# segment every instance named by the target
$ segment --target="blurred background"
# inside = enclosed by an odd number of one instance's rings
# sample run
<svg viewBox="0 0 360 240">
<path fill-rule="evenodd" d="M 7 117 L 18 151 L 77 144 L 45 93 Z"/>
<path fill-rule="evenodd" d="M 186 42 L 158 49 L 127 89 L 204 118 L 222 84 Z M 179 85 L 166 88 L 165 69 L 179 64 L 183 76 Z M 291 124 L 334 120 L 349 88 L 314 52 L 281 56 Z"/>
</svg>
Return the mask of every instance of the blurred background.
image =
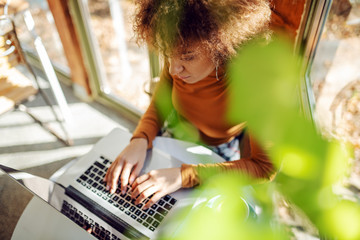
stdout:
<svg viewBox="0 0 360 240">
<path fill-rule="evenodd" d="M 62 0 L 58 1 L 44 0 L 14 0 L 10 1 L 0 0 L 0 15 L 4 14 L 4 7 L 6 2 L 10 3 L 8 12 L 14 22 L 18 39 L 27 61 L 35 71 L 40 86 L 49 97 L 52 105 L 57 113 L 65 113 L 67 108 L 72 119 L 63 119 L 66 123 L 65 129 L 74 143 L 68 147 L 42 128 L 30 117 L 17 110 L 7 111 L 0 116 L 0 163 L 31 172 L 49 178 L 57 169 L 73 159 L 87 152 L 95 142 L 105 135 L 114 127 L 122 127 L 132 132 L 138 120 L 149 104 L 152 92 L 161 71 L 161 61 L 157 55 L 143 46 L 137 46 L 132 29 L 132 16 L 134 9 L 133 0 Z M 344 187 L 339 190 L 345 197 L 358 199 L 360 188 L 360 52 L 360 0 L 309 1 L 271 0 L 273 13 L 272 28 L 288 37 L 293 45 L 295 54 L 301 55 L 301 68 L 299 92 L 302 113 L 309 119 L 313 120 L 321 134 L 328 137 L 334 137 L 350 143 L 354 148 L 353 167 Z M 0 176 L 0 224 L 9 228 L 0 228 L 0 239 L 10 239 L 12 233 L 18 219 L 31 196 L 3 176 Z M 280 221 L 287 225 L 294 239 L 318 239 L 316 230 L 299 214 L 284 201 L 278 200 L 277 215 Z M 36 97 L 33 101 L 23 103 L 44 122 L 52 127 L 61 137 L 65 137 L 60 124 L 51 114 L 51 108 L 40 98 Z M 1 81 L 21 76 L 30 80 L 32 85 L 36 86 L 31 73 L 23 63 L 14 67 L 0 60 Z M 57 97 L 50 79 L 54 79 L 60 84 L 60 88 L 55 87 L 57 94 L 64 95 L 65 107 L 61 108 L 62 97 Z M 55 75 L 52 75 L 46 62 L 46 54 L 49 59 Z M 7 35 L 4 25 L 0 25 L 1 36 Z M 41 39 L 42 49 L 37 39 Z M 4 89 L 0 89 L 3 99 Z"/>
</svg>

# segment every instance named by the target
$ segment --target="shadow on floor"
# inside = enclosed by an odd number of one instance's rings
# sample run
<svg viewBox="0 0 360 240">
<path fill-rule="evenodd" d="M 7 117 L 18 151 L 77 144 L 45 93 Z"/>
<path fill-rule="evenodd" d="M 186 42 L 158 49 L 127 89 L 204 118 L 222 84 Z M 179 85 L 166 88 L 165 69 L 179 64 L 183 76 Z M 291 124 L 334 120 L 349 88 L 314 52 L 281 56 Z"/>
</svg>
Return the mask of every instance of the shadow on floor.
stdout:
<svg viewBox="0 0 360 240">
<path fill-rule="evenodd" d="M 70 147 L 66 146 L 42 128 L 25 114 L 20 114 L 16 111 L 8 112 L 0 117 L 0 163 L 46 178 L 49 178 L 54 172 L 73 159 L 84 154 L 101 138 L 116 127 L 121 127 L 133 131 L 135 127 L 134 123 L 126 119 L 120 114 L 104 106 L 97 102 L 85 103 L 74 96 L 71 87 L 61 84 L 65 96 L 68 102 L 70 110 L 74 113 L 74 119 L 75 125 L 72 129 L 74 145 Z M 28 192 L 8 177 L 1 173 L 0 178 L 0 238 L 5 240 L 10 239 L 18 220 L 26 206 L 32 197 L 32 194 Z M 48 107 L 39 95 L 32 101 L 24 104 L 31 110 L 40 112 L 45 118 L 45 122 L 53 124 L 55 120 L 50 118 Z M 52 92 L 48 89 L 44 89 L 51 98 L 52 96 Z M 55 103 L 54 99 L 52 98 L 51 102 Z"/>
</svg>

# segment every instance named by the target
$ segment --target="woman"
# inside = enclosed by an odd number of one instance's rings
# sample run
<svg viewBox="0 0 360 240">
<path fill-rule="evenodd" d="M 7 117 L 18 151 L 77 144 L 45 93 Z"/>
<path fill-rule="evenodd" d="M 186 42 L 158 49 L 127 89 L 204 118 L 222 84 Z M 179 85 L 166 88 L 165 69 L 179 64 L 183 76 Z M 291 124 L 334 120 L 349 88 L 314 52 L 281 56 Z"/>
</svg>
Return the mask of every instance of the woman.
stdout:
<svg viewBox="0 0 360 240">
<path fill-rule="evenodd" d="M 164 57 L 165 61 L 159 84 L 151 103 L 138 125 L 129 144 L 120 154 L 110 167 L 104 179 L 110 192 L 115 192 L 119 179 L 121 183 L 121 190 L 124 194 L 128 184 L 132 184 L 132 195 L 137 205 L 148 197 L 152 197 L 143 208 L 147 208 L 157 201 L 163 196 L 182 188 L 192 187 L 200 183 L 199 175 L 205 170 L 213 168 L 225 171 L 236 169 L 259 178 L 268 178 L 273 171 L 273 166 L 261 149 L 252 137 L 245 134 L 243 147 L 240 159 L 239 150 L 239 140 L 244 130 L 245 123 L 231 123 L 226 119 L 228 87 L 225 66 L 237 52 L 241 45 L 252 39 L 265 37 L 269 35 L 268 27 L 271 13 L 268 2 L 264 0 L 139 0 L 137 4 L 137 9 L 134 28 L 140 42 L 144 42 L 150 47 L 156 50 Z M 147 149 L 151 148 L 153 140 L 161 128 L 168 112 L 164 116 L 156 100 L 163 86 L 171 87 L 170 100 L 176 112 L 179 124 L 187 125 L 191 124 L 196 131 L 197 140 L 228 160 L 233 160 L 218 164 L 183 165 L 179 168 L 161 169 L 138 176 L 144 164 Z"/>
</svg>

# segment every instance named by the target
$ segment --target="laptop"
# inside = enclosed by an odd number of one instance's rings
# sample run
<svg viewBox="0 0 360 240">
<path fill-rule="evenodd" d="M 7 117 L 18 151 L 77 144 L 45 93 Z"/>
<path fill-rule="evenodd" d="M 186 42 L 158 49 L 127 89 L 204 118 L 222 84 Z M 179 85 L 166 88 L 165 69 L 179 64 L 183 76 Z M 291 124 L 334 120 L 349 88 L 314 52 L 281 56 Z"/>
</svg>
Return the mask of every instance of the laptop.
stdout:
<svg viewBox="0 0 360 240">
<path fill-rule="evenodd" d="M 116 128 L 103 138 L 86 154 L 80 158 L 68 164 L 54 174 L 50 180 L 36 176 L 1 165 L 0 168 L 29 191 L 50 205 L 42 204 L 38 198 L 33 198 L 19 220 L 19 230 L 15 229 L 13 236 L 17 239 L 39 239 L 39 235 L 33 233 L 41 231 L 41 238 L 64 239 L 64 238 L 89 239 L 156 239 L 160 236 L 168 238 L 176 237 L 176 233 L 182 231 L 183 222 L 190 210 L 205 203 L 209 204 L 213 199 L 208 199 L 204 196 L 193 194 L 194 189 L 181 189 L 171 194 L 165 196 L 147 210 L 143 210 L 141 205 L 135 205 L 128 192 L 122 195 L 118 189 L 113 195 L 106 191 L 102 180 L 107 169 L 129 142 L 132 135 L 127 131 Z M 221 157 L 207 148 L 171 138 L 157 137 L 153 143 L 153 149 L 148 151 L 143 169 L 140 174 L 156 169 L 174 167 L 179 167 L 184 163 L 190 164 L 205 163 L 216 163 L 224 161 Z M 251 200 L 251 196 L 246 194 L 246 201 Z M 65 230 L 71 232 L 58 234 Z M 80 229 L 86 229 L 91 235 Z M 41 218 L 34 217 L 37 213 Z M 176 217 L 181 213 L 181 218 Z M 43 219 L 40 215 L 46 215 Z M 81 226 L 78 229 L 75 225 Z"/>
<path fill-rule="evenodd" d="M 105 190 L 105 185 L 102 180 L 108 168 L 129 142 L 132 134 L 117 127 L 103 138 L 85 155 L 79 159 L 64 172 L 56 181 L 61 187 L 54 188 L 53 193 L 49 200 L 50 204 L 78 225 L 86 230 L 97 239 L 157 239 L 159 235 L 164 234 L 169 237 L 179 229 L 179 221 L 171 220 L 181 211 L 191 209 L 197 199 L 191 194 L 191 190 L 182 189 L 163 197 L 156 203 L 146 210 L 142 209 L 143 204 L 136 205 L 130 196 L 130 189 L 123 195 L 118 188 L 113 195 Z M 154 169 L 180 167 L 182 163 L 216 162 L 224 161 L 217 155 L 203 147 L 172 139 L 159 137 L 155 140 L 153 149 L 148 152 L 144 167 L 140 175 Z M 180 161 L 177 157 L 184 159 L 184 161 Z M 167 153 L 170 149 L 171 155 Z"/>
</svg>

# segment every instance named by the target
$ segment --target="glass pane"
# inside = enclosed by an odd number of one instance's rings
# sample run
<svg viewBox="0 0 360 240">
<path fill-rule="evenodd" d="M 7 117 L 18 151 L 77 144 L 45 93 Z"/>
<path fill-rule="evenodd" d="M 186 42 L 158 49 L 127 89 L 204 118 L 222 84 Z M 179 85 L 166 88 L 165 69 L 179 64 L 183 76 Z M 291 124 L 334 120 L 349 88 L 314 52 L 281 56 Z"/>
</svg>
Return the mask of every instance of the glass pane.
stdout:
<svg viewBox="0 0 360 240">
<path fill-rule="evenodd" d="M 55 25 L 53 17 L 46 0 L 28 0 L 29 5 L 28 9 L 15 15 L 15 24 L 17 28 L 18 36 L 21 42 L 23 49 L 30 52 L 37 56 L 36 50 L 34 44 L 35 38 L 27 28 L 25 21 L 26 15 L 29 22 L 32 16 L 35 25 L 34 28 L 36 34 L 40 37 L 49 57 L 54 65 L 58 68 L 67 73 L 70 73 L 66 59 L 63 51 L 63 47 Z M 27 10 L 32 14 L 29 17 Z"/>
<path fill-rule="evenodd" d="M 335 0 L 332 5 L 328 18 L 326 22 L 323 34 L 320 40 L 311 70 L 311 81 L 314 91 L 316 102 L 315 116 L 320 126 L 325 134 L 335 135 L 346 139 L 360 147 L 360 1 L 350 0 Z"/>
<path fill-rule="evenodd" d="M 139 109 L 144 111 L 147 107 L 150 99 L 149 95 L 144 92 L 144 85 L 150 81 L 150 69 L 148 52 L 146 47 L 139 47 L 134 40 L 134 34 L 132 28 L 132 18 L 134 10 L 133 1 L 127 0 L 120 1 L 118 0 L 89 0 L 87 3 L 89 18 L 84 20 L 88 22 L 93 39 L 93 43 L 97 45 L 94 50 L 99 52 L 97 57 L 102 60 L 97 59 L 100 71 L 104 71 L 101 77 L 100 82 L 101 88 L 106 94 L 110 94 L 124 100 Z"/>
</svg>

